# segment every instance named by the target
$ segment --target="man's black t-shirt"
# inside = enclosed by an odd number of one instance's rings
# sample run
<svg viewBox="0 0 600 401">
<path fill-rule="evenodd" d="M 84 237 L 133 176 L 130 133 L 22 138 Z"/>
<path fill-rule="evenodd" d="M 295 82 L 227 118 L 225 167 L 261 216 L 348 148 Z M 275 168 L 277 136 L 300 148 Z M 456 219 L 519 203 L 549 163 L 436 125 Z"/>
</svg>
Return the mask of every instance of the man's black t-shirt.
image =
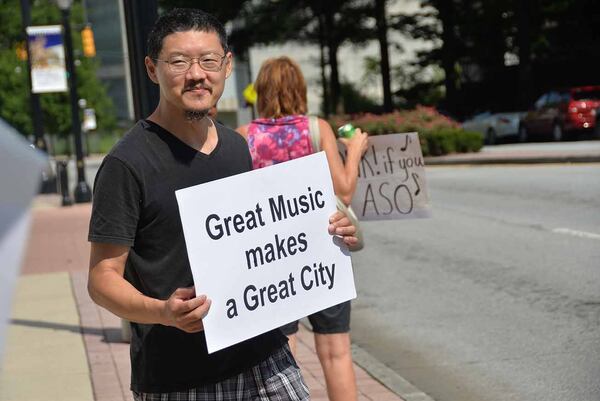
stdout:
<svg viewBox="0 0 600 401">
<path fill-rule="evenodd" d="M 125 269 L 125 277 L 137 290 L 150 297 L 165 300 L 178 288 L 193 286 L 193 280 L 189 263 L 175 194 L 176 190 L 252 170 L 251 159 L 245 139 L 231 130 L 217 123 L 218 145 L 208 156 L 193 149 L 158 125 L 147 120 L 138 122 L 111 151 L 105 158 L 96 177 L 89 240 L 95 242 L 119 244 L 130 247 Z M 189 334 L 173 327 L 133 323 L 131 344 L 132 390 L 140 392 L 165 392 L 180 391 L 223 380 L 256 365 L 286 341 L 280 331 L 275 330 L 209 355 L 206 348 L 204 333 Z"/>
</svg>

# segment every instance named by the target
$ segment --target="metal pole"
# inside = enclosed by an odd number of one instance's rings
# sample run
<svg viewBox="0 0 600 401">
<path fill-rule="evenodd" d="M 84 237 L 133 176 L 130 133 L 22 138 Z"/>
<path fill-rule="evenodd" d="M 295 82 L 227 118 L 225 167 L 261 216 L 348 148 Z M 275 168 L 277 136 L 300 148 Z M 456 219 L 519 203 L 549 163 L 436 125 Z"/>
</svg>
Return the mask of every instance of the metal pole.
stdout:
<svg viewBox="0 0 600 401">
<path fill-rule="evenodd" d="M 146 44 L 149 32 L 158 15 L 158 0 L 147 0 L 143 1 L 127 0 L 122 0 L 123 2 L 125 20 L 127 33 L 128 43 L 129 64 L 132 81 L 132 87 L 134 106 L 134 115 L 136 120 L 145 118 L 153 112 L 158 105 L 159 97 L 159 93 L 158 86 L 148 78 L 144 62 L 144 58 L 146 55 Z"/>
<path fill-rule="evenodd" d="M 32 118 L 35 140 L 35 147 L 47 153 L 47 146 L 44 137 L 41 105 L 39 95 L 30 90 L 30 101 L 32 110 Z M 31 61 L 28 36 L 25 28 L 31 24 L 30 7 L 29 0 L 21 0 L 21 11 L 23 30 L 28 57 L 27 58 L 27 63 L 29 75 L 31 78 Z"/>
<path fill-rule="evenodd" d="M 65 9 L 61 9 L 62 22 L 64 34 L 66 65 L 69 83 L 71 110 L 72 131 L 75 142 L 77 177 L 78 181 L 74 193 L 74 198 L 76 203 L 91 202 L 91 191 L 85 180 L 84 158 L 83 157 L 81 124 L 78 101 L 76 73 L 73 57 L 73 49 L 69 17 L 70 13 L 70 8 Z"/>
<path fill-rule="evenodd" d="M 69 195 L 68 180 L 67 162 L 60 160 L 56 162 L 56 168 L 58 179 L 59 186 L 58 184 L 60 194 L 62 197 L 62 206 L 70 206 L 73 202 Z"/>
</svg>

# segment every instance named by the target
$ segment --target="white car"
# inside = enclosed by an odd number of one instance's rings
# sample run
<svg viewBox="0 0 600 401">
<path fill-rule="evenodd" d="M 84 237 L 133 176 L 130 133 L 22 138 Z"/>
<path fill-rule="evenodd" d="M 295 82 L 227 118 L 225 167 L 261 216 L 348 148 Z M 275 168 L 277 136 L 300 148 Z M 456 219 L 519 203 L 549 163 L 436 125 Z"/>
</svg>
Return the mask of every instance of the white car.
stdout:
<svg viewBox="0 0 600 401">
<path fill-rule="evenodd" d="M 521 117 L 525 115 L 525 112 L 514 112 L 492 113 L 488 111 L 476 115 L 462 123 L 462 127 L 466 130 L 479 132 L 484 135 L 484 139 L 487 144 L 495 144 L 498 139 L 514 136 L 516 137 L 519 132 L 519 124 Z"/>
</svg>

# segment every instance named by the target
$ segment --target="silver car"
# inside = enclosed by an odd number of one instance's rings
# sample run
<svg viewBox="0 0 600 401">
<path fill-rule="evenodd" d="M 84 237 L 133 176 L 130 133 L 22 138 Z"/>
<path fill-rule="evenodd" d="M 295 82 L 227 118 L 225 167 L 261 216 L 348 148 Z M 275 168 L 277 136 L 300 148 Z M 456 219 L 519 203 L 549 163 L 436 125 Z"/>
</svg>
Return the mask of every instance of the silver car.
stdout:
<svg viewBox="0 0 600 401">
<path fill-rule="evenodd" d="M 517 136 L 519 132 L 519 124 L 521 117 L 525 115 L 525 112 L 514 112 L 492 113 L 487 111 L 476 115 L 462 123 L 462 127 L 466 130 L 480 132 L 484 137 L 486 144 L 495 144 L 499 138 L 500 139 L 508 137 Z"/>
</svg>

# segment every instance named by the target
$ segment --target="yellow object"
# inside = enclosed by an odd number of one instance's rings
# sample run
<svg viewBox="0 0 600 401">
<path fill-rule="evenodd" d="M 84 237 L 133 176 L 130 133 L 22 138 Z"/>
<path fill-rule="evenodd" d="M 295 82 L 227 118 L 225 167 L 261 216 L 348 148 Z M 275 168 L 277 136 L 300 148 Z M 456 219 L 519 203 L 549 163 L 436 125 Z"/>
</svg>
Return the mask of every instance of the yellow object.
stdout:
<svg viewBox="0 0 600 401">
<path fill-rule="evenodd" d="M 244 89 L 243 94 L 244 98 L 248 104 L 252 104 L 253 105 L 256 103 L 257 99 L 257 94 L 255 89 L 253 83 L 251 83 Z"/>
<path fill-rule="evenodd" d="M 86 26 L 81 32 L 83 51 L 84 57 L 95 57 L 96 53 L 94 38 L 93 32 L 90 26 Z"/>
<path fill-rule="evenodd" d="M 28 57 L 28 55 L 26 47 L 24 42 L 19 42 L 21 43 L 18 43 L 15 50 L 16 52 L 17 58 L 22 61 L 26 61 Z"/>
</svg>

